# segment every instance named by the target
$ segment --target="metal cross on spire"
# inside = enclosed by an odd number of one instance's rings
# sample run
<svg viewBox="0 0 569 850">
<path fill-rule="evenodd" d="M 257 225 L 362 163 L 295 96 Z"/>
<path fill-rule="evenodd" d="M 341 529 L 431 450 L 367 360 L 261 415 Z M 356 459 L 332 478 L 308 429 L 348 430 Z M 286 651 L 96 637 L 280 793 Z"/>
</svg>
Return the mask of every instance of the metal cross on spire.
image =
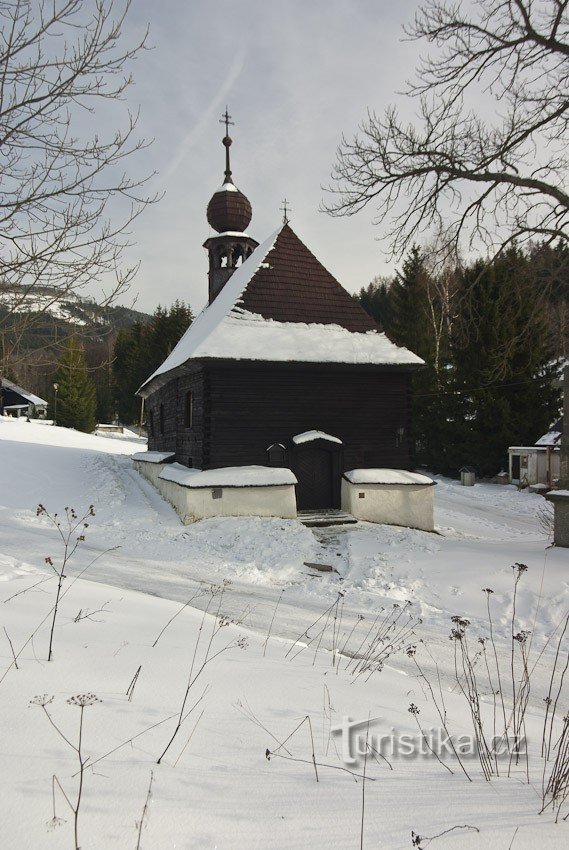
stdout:
<svg viewBox="0 0 569 850">
<path fill-rule="evenodd" d="M 287 224 L 289 221 L 288 212 L 290 212 L 292 208 L 289 205 L 289 201 L 285 198 L 282 202 L 283 206 L 280 207 L 280 210 L 283 211 L 283 224 Z"/>
<path fill-rule="evenodd" d="M 232 143 L 232 140 L 229 135 L 229 126 L 234 124 L 228 111 L 228 106 L 222 115 L 219 123 L 225 124 L 226 135 L 222 140 L 226 150 L 225 182 L 232 183 L 231 174 L 229 150 Z"/>
</svg>

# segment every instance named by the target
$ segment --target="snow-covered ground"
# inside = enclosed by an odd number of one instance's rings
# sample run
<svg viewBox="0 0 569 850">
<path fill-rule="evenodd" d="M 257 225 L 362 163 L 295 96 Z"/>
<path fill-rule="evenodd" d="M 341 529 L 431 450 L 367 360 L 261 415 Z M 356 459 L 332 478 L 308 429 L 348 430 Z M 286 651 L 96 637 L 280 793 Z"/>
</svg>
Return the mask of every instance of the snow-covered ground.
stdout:
<svg viewBox="0 0 569 850">
<path fill-rule="evenodd" d="M 569 552 L 549 547 L 540 513 L 546 505 L 542 497 L 499 485 L 479 484 L 470 489 L 439 478 L 435 495 L 438 534 L 366 524 L 312 531 L 295 521 L 268 519 L 211 519 L 185 528 L 169 505 L 133 470 L 129 455 L 141 449 L 141 441 L 85 434 L 22 420 L 0 419 L 0 621 L 17 652 L 25 645 L 15 670 L 8 638 L 0 629 L 0 688 L 2 848 L 73 848 L 72 814 L 57 791 L 57 815 L 67 822 L 50 831 L 53 774 L 71 796 L 76 790 L 77 757 L 30 699 L 44 693 L 56 698 L 46 708 L 67 737 L 74 742 L 81 710 L 65 701 L 74 694 L 93 692 L 103 701 L 84 709 L 84 748 L 93 766 L 86 771 L 79 827 L 81 848 L 137 847 L 138 829 L 152 770 L 152 793 L 139 844 L 144 848 L 359 848 L 363 781 L 339 769 L 341 741 L 329 731 L 345 717 L 360 720 L 381 717 L 381 727 L 416 732 L 408 704 L 418 704 L 424 722 L 434 725 L 436 715 L 412 662 L 402 651 L 392 652 L 381 672 L 354 678 L 344 657 L 332 668 L 332 649 L 347 643 L 347 657 L 377 617 L 393 617 L 410 601 L 398 622 L 410 624 L 404 643 L 425 644 L 424 668 L 440 677 L 448 712 L 457 731 L 469 731 L 465 701 L 453 679 L 452 645 L 448 639 L 451 615 L 468 616 L 474 635 L 487 634 L 485 587 L 491 587 L 499 651 L 508 651 L 512 601 L 512 563 L 528 564 L 517 596 L 517 628 L 532 630 L 531 658 L 536 657 L 568 612 Z M 468 824 L 481 831 L 459 830 L 437 839 L 433 847 L 510 847 L 514 849 L 565 846 L 568 825 L 539 812 L 541 776 L 539 763 L 529 786 L 521 774 L 485 783 L 474 760 L 471 784 L 451 762 L 452 776 L 432 758 L 398 759 L 392 765 L 367 762 L 363 847 L 411 848 L 411 830 L 431 837 L 453 826 Z M 29 638 L 54 605 L 55 577 L 21 593 L 50 575 L 47 555 L 60 564 L 61 541 L 46 515 L 36 516 L 37 503 L 60 515 L 67 505 L 81 512 L 93 503 L 96 514 L 66 571 L 63 600 L 54 635 L 54 661 L 46 662 L 50 618 Z M 159 766 L 156 761 L 174 731 L 196 645 L 195 673 L 205 654 L 218 609 L 232 621 L 215 635 L 209 655 L 227 647 L 205 667 L 189 694 L 188 708 L 206 691 Z M 527 722 L 529 740 L 541 741 L 540 715 L 553 641 L 535 670 Z M 308 715 L 312 723 L 316 761 L 322 765 L 316 783 L 306 722 L 280 753 L 306 762 L 264 757 Z M 158 722 L 156 726 L 95 765 L 94 760 Z M 331 573 L 315 572 L 305 562 L 332 565 Z M 125 693 L 139 666 L 141 670 L 130 702 Z M 174 614 L 178 615 L 154 647 L 157 634 Z M 331 615 L 311 625 L 340 598 Z"/>
</svg>

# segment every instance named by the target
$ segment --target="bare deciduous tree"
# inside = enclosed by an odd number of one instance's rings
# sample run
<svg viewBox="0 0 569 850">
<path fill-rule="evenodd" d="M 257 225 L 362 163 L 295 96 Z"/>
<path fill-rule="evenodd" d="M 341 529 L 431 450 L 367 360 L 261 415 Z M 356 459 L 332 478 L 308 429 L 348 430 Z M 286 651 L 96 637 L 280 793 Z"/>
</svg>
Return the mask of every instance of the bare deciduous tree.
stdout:
<svg viewBox="0 0 569 850">
<path fill-rule="evenodd" d="M 128 287 L 137 267 L 125 267 L 123 254 L 129 242 L 129 226 L 152 199 L 144 190 L 148 177 L 130 176 L 125 169 L 129 157 L 147 145 L 136 133 L 137 117 L 119 103 L 132 81 L 129 67 L 146 44 L 146 32 L 130 44 L 123 31 L 131 0 L 6 0 L 0 3 L 0 153 L 3 161 L 0 187 L 0 292 L 3 317 L 29 309 L 46 313 L 54 303 L 95 282 L 102 284 L 101 302 L 109 303 Z"/>
<path fill-rule="evenodd" d="M 465 8 L 465 4 L 426 0 L 406 33 L 411 39 L 429 42 L 436 50 L 420 62 L 404 94 L 418 101 L 419 122 L 407 125 L 393 106 L 380 118 L 371 111 L 353 140 L 342 139 L 333 173 L 332 198 L 324 208 L 333 215 L 353 215 L 371 202 L 377 206 L 377 222 L 385 223 L 393 254 L 400 257 L 425 231 L 436 232 L 444 257 L 460 246 L 484 248 L 493 252 L 515 239 L 568 240 L 569 208 L 568 174 L 569 66 L 569 35 L 568 0 L 482 0 Z"/>
</svg>

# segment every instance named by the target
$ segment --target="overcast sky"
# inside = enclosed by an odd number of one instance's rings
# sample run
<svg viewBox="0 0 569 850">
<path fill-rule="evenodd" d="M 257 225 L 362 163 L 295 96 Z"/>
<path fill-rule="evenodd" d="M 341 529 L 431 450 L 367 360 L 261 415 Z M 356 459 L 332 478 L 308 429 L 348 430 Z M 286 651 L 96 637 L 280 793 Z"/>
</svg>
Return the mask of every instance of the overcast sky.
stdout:
<svg viewBox="0 0 569 850">
<path fill-rule="evenodd" d="M 352 135 L 368 109 L 381 111 L 391 102 L 405 103 L 397 94 L 415 66 L 417 45 L 402 42 L 402 25 L 411 20 L 418 3 L 414 0 L 233 0 L 134 0 L 128 26 L 129 37 L 148 22 L 153 50 L 142 55 L 134 66 L 135 84 L 128 95 L 131 106 L 141 105 L 140 132 L 155 142 L 130 168 L 158 171 L 152 186 L 166 195 L 136 223 L 129 259 L 142 261 L 132 292 L 138 293 L 137 308 L 149 311 L 178 299 L 189 301 L 195 313 L 204 305 L 207 291 L 207 255 L 201 244 L 212 232 L 206 220 L 206 206 L 212 194 L 221 184 L 224 170 L 223 127 L 217 122 L 227 103 L 236 125 L 231 130 L 233 180 L 252 203 L 253 218 L 247 232 L 262 242 L 282 220 L 281 203 L 285 196 L 291 203 L 290 226 L 347 289 L 353 291 L 394 267 L 386 264 L 387 245 L 378 240 L 382 231 L 372 225 L 373 209 L 351 218 L 334 219 L 318 211 L 342 133 Z"/>
</svg>

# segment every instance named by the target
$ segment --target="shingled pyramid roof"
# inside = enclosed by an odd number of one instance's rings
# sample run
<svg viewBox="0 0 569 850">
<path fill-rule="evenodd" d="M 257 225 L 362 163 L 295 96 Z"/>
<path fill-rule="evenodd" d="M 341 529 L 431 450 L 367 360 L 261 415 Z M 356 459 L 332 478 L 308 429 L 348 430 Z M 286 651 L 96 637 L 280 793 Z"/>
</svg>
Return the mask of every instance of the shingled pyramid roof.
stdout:
<svg viewBox="0 0 569 850">
<path fill-rule="evenodd" d="M 260 315 L 264 318 L 284 322 L 335 324 L 354 332 L 366 332 L 370 330 L 378 330 L 378 326 L 365 310 L 350 295 L 301 241 L 288 224 L 284 224 L 275 241 L 268 263 L 263 263 L 250 280 L 244 290 L 239 303 L 247 311 Z"/>
<path fill-rule="evenodd" d="M 192 359 L 230 359 L 277 362 L 328 363 L 360 364 L 410 368 L 424 364 L 420 357 L 391 342 L 362 308 L 308 250 L 288 225 L 284 224 L 262 244 L 236 270 L 212 303 L 199 314 L 166 360 L 140 388 L 139 393 L 146 397 L 164 383 L 168 375 Z"/>
</svg>

